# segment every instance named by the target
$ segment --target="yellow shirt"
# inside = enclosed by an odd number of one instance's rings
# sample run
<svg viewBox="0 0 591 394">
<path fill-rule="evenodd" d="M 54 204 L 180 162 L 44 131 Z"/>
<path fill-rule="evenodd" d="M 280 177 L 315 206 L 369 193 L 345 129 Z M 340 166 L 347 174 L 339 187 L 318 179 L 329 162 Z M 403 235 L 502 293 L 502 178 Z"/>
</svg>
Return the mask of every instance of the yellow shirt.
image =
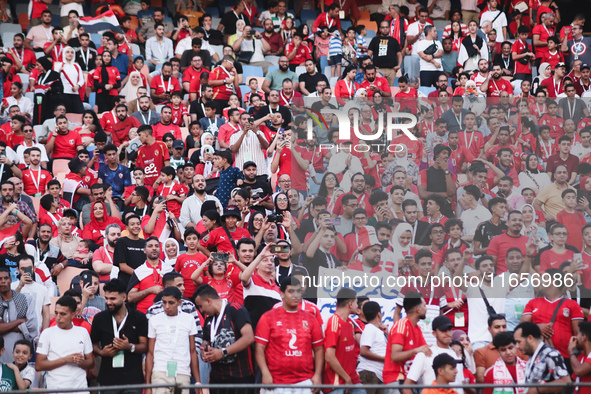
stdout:
<svg viewBox="0 0 591 394">
<path fill-rule="evenodd" d="M 570 189 L 575 190 L 570 184 L 567 189 L 562 190 L 557 186 L 556 182 L 555 182 L 541 190 L 536 199 L 544 205 L 543 210 L 545 214 L 549 214 L 554 220 L 557 216 L 557 214 L 565 208 L 562 198 L 562 194 L 564 190 Z"/>
</svg>

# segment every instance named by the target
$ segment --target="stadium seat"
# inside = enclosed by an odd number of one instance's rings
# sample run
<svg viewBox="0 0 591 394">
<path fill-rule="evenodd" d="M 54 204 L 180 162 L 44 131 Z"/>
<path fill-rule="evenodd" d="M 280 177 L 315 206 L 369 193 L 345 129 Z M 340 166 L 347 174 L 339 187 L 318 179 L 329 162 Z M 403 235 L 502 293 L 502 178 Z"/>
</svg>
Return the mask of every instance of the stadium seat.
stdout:
<svg viewBox="0 0 591 394">
<path fill-rule="evenodd" d="M 27 21 L 29 17 L 28 14 L 28 3 L 18 3 L 20 4 L 16 4 L 16 12 L 19 16 L 23 14 L 25 14 L 27 17 Z M 20 23 L 20 18 L 19 21 Z"/>
<path fill-rule="evenodd" d="M 274 70 L 279 69 L 279 67 L 277 66 L 270 66 L 268 69 L 268 73 Z"/>
<path fill-rule="evenodd" d="M 94 107 L 96 103 L 96 94 L 95 92 L 91 92 L 89 96 L 88 103 L 92 106 L 90 107 Z"/>
<path fill-rule="evenodd" d="M 319 14 L 317 10 L 301 10 L 300 16 L 300 20 L 303 22 L 312 19 L 310 20 L 315 20 Z"/>
<path fill-rule="evenodd" d="M 60 14 L 60 8 L 61 8 L 59 4 L 50 4 L 46 7 L 53 13 L 51 14 Z"/>
<path fill-rule="evenodd" d="M 264 33 L 264 28 L 262 27 L 257 27 L 253 28 L 256 29 L 254 30 L 262 34 Z"/>
<path fill-rule="evenodd" d="M 436 89 L 437 88 L 433 87 L 420 86 L 419 88 L 419 92 L 421 92 L 427 95 L 436 90 Z"/>
<path fill-rule="evenodd" d="M 25 93 L 24 96 L 28 98 L 32 101 L 34 100 L 34 92 L 29 91 Z M 28 85 L 28 84 L 29 83 L 25 84 Z M 27 80 L 28 82 L 28 77 Z"/>
<path fill-rule="evenodd" d="M 370 18 L 370 12 L 365 10 L 361 10 L 359 11 L 360 15 L 360 19 L 365 19 L 369 20 Z"/>
<path fill-rule="evenodd" d="M 182 138 L 183 141 L 187 141 L 186 140 L 189 134 L 190 133 L 188 128 L 186 127 L 180 127 Z"/>
<path fill-rule="evenodd" d="M 85 270 L 81 268 L 69 267 L 65 267 L 60 273 L 57 278 L 57 283 L 60 294 L 64 294 L 68 290 L 70 289 L 71 282 L 74 278 L 82 273 Z"/>
<path fill-rule="evenodd" d="M 99 47 L 101 46 L 102 39 L 102 35 L 101 35 L 97 33 L 91 33 L 90 35 L 92 40 L 98 48 Z"/>
<path fill-rule="evenodd" d="M 298 76 L 298 77 L 302 74 L 306 73 L 306 67 L 304 66 L 297 66 L 295 72 Z"/>
<path fill-rule="evenodd" d="M 367 30 L 366 40 L 369 46 L 369 42 L 375 37 L 376 37 L 376 31 L 372 30 Z"/>
<path fill-rule="evenodd" d="M 139 22 L 137 16 L 131 15 L 129 15 L 131 19 L 131 30 L 133 30 L 133 31 L 137 30 L 139 26 Z"/>
<path fill-rule="evenodd" d="M 23 73 L 19 73 L 17 74 L 23 84 L 23 90 L 26 90 L 28 86 L 29 78 L 29 74 Z"/>
<path fill-rule="evenodd" d="M 20 24 L 1 23 L 3 24 L 0 24 L 0 33 L 11 32 L 18 33 L 22 32 L 22 28 Z"/>
<path fill-rule="evenodd" d="M 352 22 L 347 20 L 342 20 L 341 22 L 341 26 L 342 30 L 346 31 L 349 27 L 352 27 Z"/>
<path fill-rule="evenodd" d="M 27 14 L 26 12 L 24 13 L 20 13 L 18 18 L 22 31 L 26 32 L 29 26 L 30 26 L 29 21 L 29 19 Z"/>
<path fill-rule="evenodd" d="M 51 26 L 52 26 L 56 27 L 61 26 L 61 18 L 59 14 L 58 12 L 58 14 L 54 14 L 52 15 L 52 19 Z"/>
<path fill-rule="evenodd" d="M 205 12 L 209 14 L 213 17 L 218 17 L 220 16 L 219 11 L 220 10 L 216 7 L 206 7 L 205 10 Z"/>
<path fill-rule="evenodd" d="M 1 34 L 2 39 L 2 43 L 3 41 L 5 47 L 9 48 L 13 48 L 14 47 L 13 42 L 14 36 L 18 33 L 12 32 L 5 32 Z"/>
<path fill-rule="evenodd" d="M 140 47 L 136 44 L 130 44 L 130 49 L 131 49 L 134 56 L 141 56 L 141 51 Z"/>
<path fill-rule="evenodd" d="M 55 159 L 53 162 L 52 172 L 55 175 L 62 173 L 65 174 L 69 172 L 70 171 L 68 165 L 70 161 L 69 159 Z"/>
<path fill-rule="evenodd" d="M 276 56 L 268 55 L 266 56 L 265 57 L 265 61 L 269 62 L 273 64 L 277 64 L 279 59 L 279 56 Z"/>
<path fill-rule="evenodd" d="M 246 80 L 251 77 L 263 77 L 263 71 L 261 67 L 250 66 L 248 65 L 244 65 L 243 67 L 243 71 L 244 77 Z M 269 68 L 269 72 L 270 70 L 272 68 Z M 258 87 L 261 88 L 261 86 Z"/>
<path fill-rule="evenodd" d="M 221 60 L 223 56 L 223 46 L 221 45 L 211 45 L 212 48 L 219 57 L 220 59 Z"/>
<path fill-rule="evenodd" d="M 332 77 L 331 76 L 331 66 L 326 66 L 324 70 L 323 69 L 323 74 L 328 78 Z"/>
<path fill-rule="evenodd" d="M 190 159 L 194 152 L 198 151 L 200 149 L 198 148 L 193 148 L 189 150 L 187 156 Z"/>
<path fill-rule="evenodd" d="M 212 26 L 218 26 L 221 21 L 221 18 L 219 17 L 212 17 Z"/>
</svg>

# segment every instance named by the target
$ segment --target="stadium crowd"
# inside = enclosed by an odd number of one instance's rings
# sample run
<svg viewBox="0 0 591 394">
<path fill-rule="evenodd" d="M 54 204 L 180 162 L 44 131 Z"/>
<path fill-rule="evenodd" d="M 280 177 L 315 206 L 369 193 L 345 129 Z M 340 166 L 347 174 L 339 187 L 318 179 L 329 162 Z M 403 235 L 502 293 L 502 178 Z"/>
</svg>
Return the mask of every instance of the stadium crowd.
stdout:
<svg viewBox="0 0 591 394">
<path fill-rule="evenodd" d="M 554 0 L 330 0 L 289 2 L 282 0 L 201 1 L 111 0 L 0 0 L 0 297 L 0 392 L 33 388 L 95 390 L 98 385 L 168 384 L 172 387 L 142 390 L 149 394 L 173 393 L 172 384 L 221 384 L 282 384 L 273 393 L 312 393 L 307 386 L 326 384 L 332 394 L 414 394 L 405 385 L 493 384 L 485 393 L 548 394 L 566 390 L 542 383 L 591 382 L 591 113 L 591 38 L 584 36 L 584 14 L 564 21 Z M 343 287 L 328 304 L 313 280 L 340 271 L 408 279 L 392 303 Z M 399 127 L 412 115 L 418 121 L 392 135 L 381 133 L 392 112 Z M 343 110 L 350 123 L 351 138 L 341 138 L 342 118 L 322 110 Z M 476 394 L 476 390 L 425 388 L 424 394 Z M 249 386 L 240 389 L 210 388 L 211 394 L 256 392 Z M 513 383 L 540 383 L 536 388 L 506 388 Z M 141 390 L 127 388 L 106 393 L 141 394 Z M 362 384 L 384 384 L 383 388 L 366 390 Z M 453 285 L 443 286 L 440 278 L 453 278 Z"/>
</svg>

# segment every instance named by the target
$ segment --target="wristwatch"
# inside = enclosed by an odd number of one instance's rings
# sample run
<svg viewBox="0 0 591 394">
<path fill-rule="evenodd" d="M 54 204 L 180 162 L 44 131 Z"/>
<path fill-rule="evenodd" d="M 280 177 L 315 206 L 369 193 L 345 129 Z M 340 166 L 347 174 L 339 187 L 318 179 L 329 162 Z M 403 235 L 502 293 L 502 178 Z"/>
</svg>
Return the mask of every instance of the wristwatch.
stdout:
<svg viewBox="0 0 591 394">
<path fill-rule="evenodd" d="M 446 170 L 444 171 L 445 175 L 449 175 L 450 173 L 450 171 L 448 170 Z"/>
<path fill-rule="evenodd" d="M 222 349 L 223 357 L 227 357 L 228 355 L 228 353 L 227 348 L 224 348 Z"/>
<path fill-rule="evenodd" d="M 136 346 L 134 345 L 136 344 L 131 344 L 131 348 L 130 351 L 131 353 L 135 353 Z"/>
</svg>

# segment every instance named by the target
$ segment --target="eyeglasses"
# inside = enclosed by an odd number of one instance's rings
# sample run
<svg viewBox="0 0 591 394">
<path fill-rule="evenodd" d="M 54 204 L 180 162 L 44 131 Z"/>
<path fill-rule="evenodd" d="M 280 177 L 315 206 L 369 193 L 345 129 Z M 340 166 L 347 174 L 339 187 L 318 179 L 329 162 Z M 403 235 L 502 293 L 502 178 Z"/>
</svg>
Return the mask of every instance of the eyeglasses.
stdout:
<svg viewBox="0 0 591 394">
<path fill-rule="evenodd" d="M 432 231 L 431 234 L 434 235 L 443 235 L 444 233 L 444 231 L 442 230 L 438 230 L 436 231 Z"/>
<path fill-rule="evenodd" d="M 278 182 L 283 183 L 291 183 L 291 180 L 281 180 Z"/>
<path fill-rule="evenodd" d="M 34 131 L 30 129 L 26 129 L 28 130 L 25 130 L 22 132 L 27 133 L 33 133 Z"/>
<path fill-rule="evenodd" d="M 335 181 L 338 179 L 334 177 L 328 177 L 324 180 L 329 181 Z"/>
<path fill-rule="evenodd" d="M 264 222 L 264 219 L 262 218 L 256 218 L 252 220 L 255 222 Z"/>
<path fill-rule="evenodd" d="M 278 201 L 276 202 L 288 202 L 288 199 L 280 198 L 276 200 Z"/>
<path fill-rule="evenodd" d="M 552 235 L 557 236 L 564 236 L 562 237 L 568 236 L 568 233 L 566 232 L 555 232 L 557 233 L 553 233 Z"/>
<path fill-rule="evenodd" d="M 348 204 L 347 206 L 351 208 L 356 208 L 360 205 L 358 204 Z"/>
<path fill-rule="evenodd" d="M 354 217 L 353 220 L 357 221 L 362 220 L 367 220 L 367 217 Z"/>
</svg>

